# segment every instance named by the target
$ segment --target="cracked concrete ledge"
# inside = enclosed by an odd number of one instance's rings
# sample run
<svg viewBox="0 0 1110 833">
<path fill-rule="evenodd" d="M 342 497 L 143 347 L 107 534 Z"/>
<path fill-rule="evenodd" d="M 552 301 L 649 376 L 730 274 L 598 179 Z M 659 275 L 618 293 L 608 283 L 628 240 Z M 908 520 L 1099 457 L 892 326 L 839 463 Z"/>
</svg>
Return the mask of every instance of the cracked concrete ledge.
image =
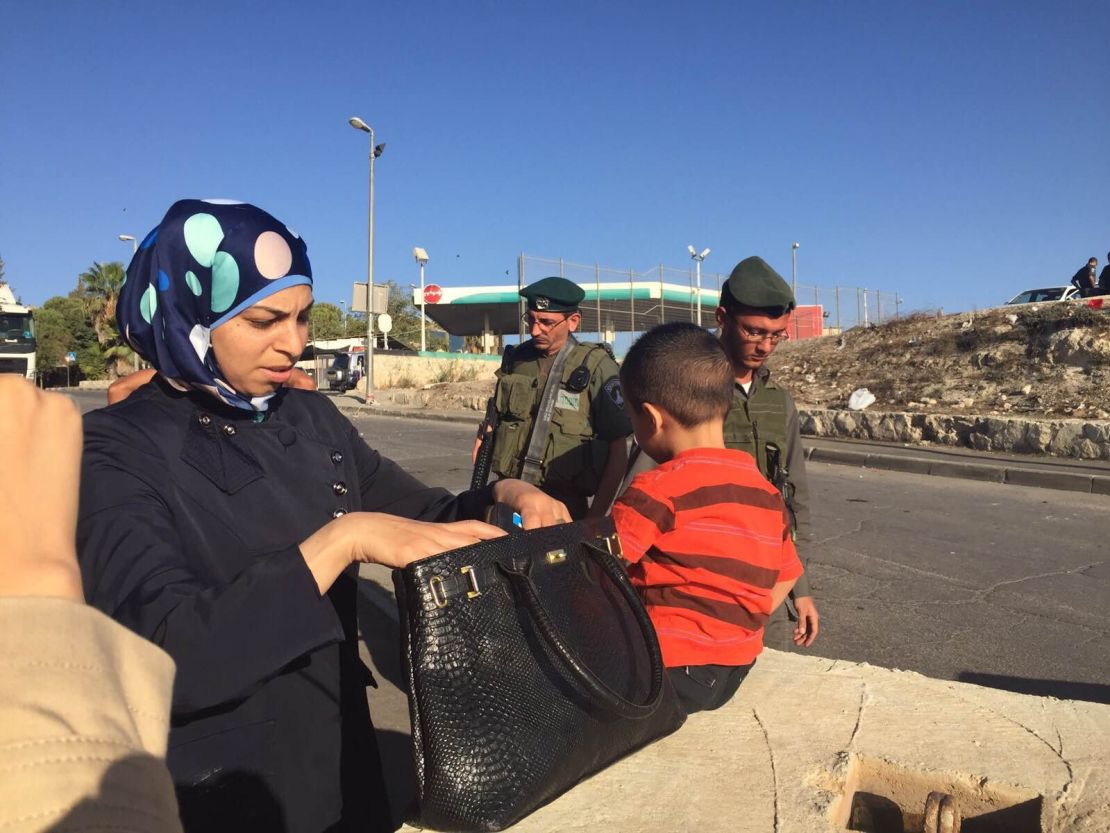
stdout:
<svg viewBox="0 0 1110 833">
<path fill-rule="evenodd" d="M 1055 833 L 1091 833 L 1110 829 L 1110 706 L 1016 694 L 963 683 L 934 680 L 915 673 L 767 650 L 732 701 L 717 712 L 694 714 L 679 732 L 624 759 L 545 806 L 512 828 L 516 833 L 674 831 L 705 833 L 819 833 L 845 830 L 850 816 L 896 814 L 912 830 L 930 789 L 957 794 L 965 819 L 978 818 L 978 829 Z"/>
</svg>

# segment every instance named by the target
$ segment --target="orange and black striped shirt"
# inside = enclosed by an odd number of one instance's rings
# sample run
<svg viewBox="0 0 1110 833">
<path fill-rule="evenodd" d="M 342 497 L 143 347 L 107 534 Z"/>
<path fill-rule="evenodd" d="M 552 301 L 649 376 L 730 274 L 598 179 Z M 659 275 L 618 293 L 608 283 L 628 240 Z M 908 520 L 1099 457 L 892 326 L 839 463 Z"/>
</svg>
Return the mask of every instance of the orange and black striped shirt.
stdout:
<svg viewBox="0 0 1110 833">
<path fill-rule="evenodd" d="M 763 627 L 771 611 L 771 590 L 776 583 L 796 578 L 804 572 L 791 537 L 788 517 L 781 495 L 759 472 L 751 455 L 732 449 L 701 448 L 682 452 L 666 463 L 635 477 L 611 510 L 633 583 L 637 587 L 658 633 L 665 666 L 750 664 L 762 650 Z"/>
</svg>

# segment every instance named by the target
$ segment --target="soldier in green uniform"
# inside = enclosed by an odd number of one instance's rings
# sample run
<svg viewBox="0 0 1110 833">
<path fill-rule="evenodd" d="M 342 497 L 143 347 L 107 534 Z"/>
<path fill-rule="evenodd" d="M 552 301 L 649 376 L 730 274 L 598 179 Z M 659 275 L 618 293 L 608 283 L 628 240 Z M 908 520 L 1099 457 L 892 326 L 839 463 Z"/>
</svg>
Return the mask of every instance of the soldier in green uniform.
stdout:
<svg viewBox="0 0 1110 833">
<path fill-rule="evenodd" d="M 753 256 L 739 262 L 722 288 L 716 319 L 722 344 L 733 365 L 735 376 L 734 400 L 725 422 L 725 446 L 747 450 L 756 460 L 761 472 L 783 492 L 794 518 L 796 547 L 804 564 L 812 541 L 809 522 L 809 494 L 797 409 L 791 395 L 772 381 L 765 364 L 780 342 L 787 338 L 790 315 L 796 304 L 790 285 L 761 258 Z M 808 573 L 798 579 L 785 605 L 780 606 L 765 627 L 765 643 L 774 648 L 788 647 L 791 642 L 804 648 L 812 644 L 819 631 L 819 615 L 809 586 Z"/>
<path fill-rule="evenodd" d="M 493 433 L 492 471 L 500 477 L 526 479 L 565 504 L 573 519 L 604 515 L 615 496 L 627 463 L 626 439 L 633 431 L 624 411 L 617 366 L 607 346 L 577 341 L 573 335 L 582 320 L 578 308 L 585 294 L 578 285 L 558 277 L 548 277 L 523 288 L 519 294 L 528 301 L 524 320 L 531 338 L 517 347 L 506 347 L 493 399 L 497 417 Z M 474 447 L 474 457 L 490 426 L 483 420 Z"/>
</svg>

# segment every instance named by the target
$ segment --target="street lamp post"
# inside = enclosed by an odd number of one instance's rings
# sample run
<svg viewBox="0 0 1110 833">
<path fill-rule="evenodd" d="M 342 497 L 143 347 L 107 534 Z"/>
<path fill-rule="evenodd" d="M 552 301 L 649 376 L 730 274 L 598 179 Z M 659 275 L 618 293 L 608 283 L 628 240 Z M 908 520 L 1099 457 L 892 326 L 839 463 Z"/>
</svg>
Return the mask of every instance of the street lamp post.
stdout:
<svg viewBox="0 0 1110 833">
<path fill-rule="evenodd" d="M 123 242 L 131 242 L 133 249 L 133 257 L 137 252 L 137 241 L 134 236 L 125 234 L 119 234 L 118 239 Z M 133 366 L 136 371 L 140 369 L 140 360 L 138 354 L 133 351 Z"/>
<path fill-rule="evenodd" d="M 374 263 L 374 174 L 375 160 L 384 152 L 385 144 L 375 144 L 373 128 L 358 117 L 351 117 L 348 122 L 353 128 L 368 133 L 370 138 L 369 169 L 368 253 L 367 312 L 367 344 L 366 363 L 367 401 L 372 400 L 374 388 L 373 352 L 373 337 L 374 321 L 373 317 Z"/>
<path fill-rule="evenodd" d="M 696 322 L 698 326 L 702 326 L 702 309 L 701 286 L 701 265 L 703 260 L 709 255 L 711 250 L 707 247 L 698 253 L 693 245 L 688 245 L 688 251 L 691 257 L 695 261 L 696 267 L 696 282 L 697 304 Z"/>
<path fill-rule="evenodd" d="M 791 249 L 792 257 L 792 292 L 795 298 L 795 302 L 797 302 L 797 282 L 796 278 L 797 274 L 796 259 L 797 250 L 800 248 L 800 243 L 794 242 Z"/>
<path fill-rule="evenodd" d="M 426 352 L 426 334 L 425 301 L 424 295 L 425 285 L 425 266 L 428 262 L 429 258 L 426 250 L 420 247 L 413 247 L 413 256 L 419 266 L 420 276 L 420 307 L 421 329 L 421 352 Z"/>
<path fill-rule="evenodd" d="M 796 265 L 797 255 L 797 251 L 800 247 L 800 242 L 793 242 L 791 247 L 792 261 L 792 292 L 796 306 L 797 304 L 797 269 Z M 794 330 L 793 338 L 798 338 L 798 329 L 797 312 L 796 308 L 793 316 Z"/>
</svg>

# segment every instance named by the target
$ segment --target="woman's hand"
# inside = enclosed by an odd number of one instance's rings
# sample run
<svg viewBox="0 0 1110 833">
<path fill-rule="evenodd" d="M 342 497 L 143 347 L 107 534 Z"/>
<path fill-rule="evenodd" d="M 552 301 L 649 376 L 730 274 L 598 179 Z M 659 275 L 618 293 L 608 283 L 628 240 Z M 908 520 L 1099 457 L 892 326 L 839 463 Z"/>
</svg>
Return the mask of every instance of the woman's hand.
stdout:
<svg viewBox="0 0 1110 833">
<path fill-rule="evenodd" d="M 503 479 L 495 482 L 493 488 L 493 494 L 495 502 L 507 504 L 520 514 L 525 529 L 530 529 L 570 522 L 571 518 L 570 513 L 562 502 L 556 500 L 533 485 L 520 480 Z"/>
<path fill-rule="evenodd" d="M 354 512 L 328 523 L 301 544 L 300 549 L 323 595 L 346 566 L 354 562 L 379 564 L 399 569 L 416 560 L 504 535 L 504 531 L 483 522 L 470 520 L 447 523 L 422 522 L 382 513 Z"/>
<path fill-rule="evenodd" d="M 83 601 L 80 573 L 76 561 L 75 535 L 82 436 L 81 418 L 72 401 L 61 395 L 41 392 L 24 380 L 12 375 L 0 375 L 0 465 L 4 469 L 0 482 L 0 518 L 4 518 L 4 539 L 0 551 L 0 596 L 48 596 Z"/>
</svg>

